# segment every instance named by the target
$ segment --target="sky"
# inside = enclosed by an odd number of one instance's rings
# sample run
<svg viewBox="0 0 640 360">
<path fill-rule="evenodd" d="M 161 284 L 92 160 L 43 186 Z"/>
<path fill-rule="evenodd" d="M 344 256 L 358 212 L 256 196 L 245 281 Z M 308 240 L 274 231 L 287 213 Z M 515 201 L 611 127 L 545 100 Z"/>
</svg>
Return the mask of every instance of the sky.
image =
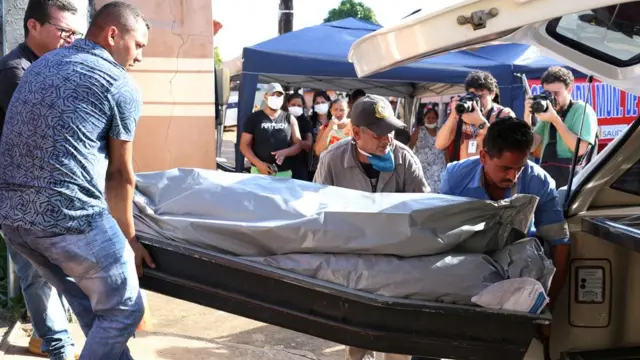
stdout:
<svg viewBox="0 0 640 360">
<path fill-rule="evenodd" d="M 213 18 L 222 23 L 223 27 L 214 38 L 214 45 L 218 47 L 222 60 L 226 61 L 240 55 L 244 47 L 251 46 L 278 36 L 279 0 L 215 0 L 213 4 Z M 415 10 L 422 8 L 425 4 L 425 0 L 360 0 L 373 10 L 379 23 L 384 26 L 392 25 Z M 321 23 L 331 9 L 339 5 L 340 0 L 294 0 L 294 31 Z"/>
</svg>

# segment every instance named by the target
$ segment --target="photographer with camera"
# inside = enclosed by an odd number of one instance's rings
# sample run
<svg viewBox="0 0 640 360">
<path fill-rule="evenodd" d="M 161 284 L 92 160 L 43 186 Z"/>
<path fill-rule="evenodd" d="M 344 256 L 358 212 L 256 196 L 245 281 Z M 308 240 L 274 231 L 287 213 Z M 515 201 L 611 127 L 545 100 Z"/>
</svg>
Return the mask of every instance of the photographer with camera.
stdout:
<svg viewBox="0 0 640 360">
<path fill-rule="evenodd" d="M 582 101 L 571 100 L 571 91 L 573 90 L 574 78 L 570 71 L 561 67 L 555 66 L 550 68 L 542 75 L 541 82 L 544 92 L 526 100 L 524 121 L 530 122 L 533 114 L 539 121 L 534 130 L 535 138 L 531 151 L 535 153 L 541 148 L 541 158 L 540 165 L 556 181 L 556 189 L 567 185 L 569 178 L 573 154 L 576 147 L 576 142 L 580 139 L 577 164 L 584 166 L 590 159 L 596 149 L 597 123 L 597 116 L 592 107 Z"/>
<path fill-rule="evenodd" d="M 489 124 L 493 123 L 498 118 L 515 116 L 512 110 L 494 103 L 493 100 L 498 90 L 498 85 L 496 80 L 490 73 L 482 71 L 474 71 L 469 74 L 465 80 L 465 87 L 466 95 L 452 99 L 450 115 L 440 131 L 437 135 L 435 145 L 436 149 L 448 151 L 450 163 L 479 155 Z"/>
</svg>

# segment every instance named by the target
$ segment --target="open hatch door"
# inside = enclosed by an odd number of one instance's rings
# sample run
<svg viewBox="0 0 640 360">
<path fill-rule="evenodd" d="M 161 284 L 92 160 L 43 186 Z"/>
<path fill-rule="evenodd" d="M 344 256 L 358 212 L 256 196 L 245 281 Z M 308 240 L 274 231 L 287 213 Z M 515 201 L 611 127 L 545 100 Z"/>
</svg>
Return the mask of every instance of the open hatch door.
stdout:
<svg viewBox="0 0 640 360">
<path fill-rule="evenodd" d="M 636 94 L 640 88 L 640 73 L 636 67 L 640 60 L 640 40 L 637 27 L 632 26 L 640 15 L 640 3 L 636 1 L 604 0 L 565 1 L 551 0 L 459 0 L 430 5 L 431 9 L 419 11 L 395 25 L 383 28 L 365 36 L 354 43 L 349 54 L 349 59 L 354 65 L 358 76 L 365 77 L 404 64 L 450 51 L 497 43 L 522 43 L 536 46 L 544 54 L 587 74 L 592 74 L 602 81 Z M 613 23 L 608 23 L 614 14 L 616 19 Z"/>
</svg>

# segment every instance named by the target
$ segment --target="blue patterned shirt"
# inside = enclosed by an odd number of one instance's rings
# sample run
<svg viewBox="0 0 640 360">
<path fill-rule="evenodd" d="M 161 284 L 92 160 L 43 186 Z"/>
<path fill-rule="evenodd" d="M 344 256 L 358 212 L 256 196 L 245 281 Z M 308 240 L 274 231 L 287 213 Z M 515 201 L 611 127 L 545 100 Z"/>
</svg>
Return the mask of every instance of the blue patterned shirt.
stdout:
<svg viewBox="0 0 640 360">
<path fill-rule="evenodd" d="M 65 234 L 79 234 L 91 231 L 91 219 L 108 211 L 104 190 L 108 162 L 107 143 L 109 137 L 132 142 L 142 102 L 139 90 L 123 67 L 117 63 L 105 49 L 88 40 L 79 39 L 70 46 L 47 53 L 28 68 L 14 94 L 7 112 L 0 147 L 0 224 L 16 226 Z"/>
</svg>

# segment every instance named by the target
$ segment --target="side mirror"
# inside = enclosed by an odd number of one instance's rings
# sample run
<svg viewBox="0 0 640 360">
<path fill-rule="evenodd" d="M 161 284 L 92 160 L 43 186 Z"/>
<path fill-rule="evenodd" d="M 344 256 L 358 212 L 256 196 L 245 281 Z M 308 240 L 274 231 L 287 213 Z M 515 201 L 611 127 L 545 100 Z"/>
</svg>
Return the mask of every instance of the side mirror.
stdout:
<svg viewBox="0 0 640 360">
<path fill-rule="evenodd" d="M 228 69 L 220 68 L 215 68 L 215 112 L 216 126 L 219 127 L 224 125 L 224 108 L 229 100 L 230 94 L 230 73 Z"/>
</svg>

